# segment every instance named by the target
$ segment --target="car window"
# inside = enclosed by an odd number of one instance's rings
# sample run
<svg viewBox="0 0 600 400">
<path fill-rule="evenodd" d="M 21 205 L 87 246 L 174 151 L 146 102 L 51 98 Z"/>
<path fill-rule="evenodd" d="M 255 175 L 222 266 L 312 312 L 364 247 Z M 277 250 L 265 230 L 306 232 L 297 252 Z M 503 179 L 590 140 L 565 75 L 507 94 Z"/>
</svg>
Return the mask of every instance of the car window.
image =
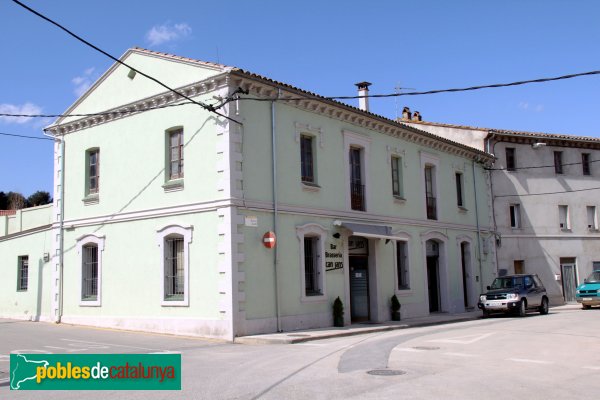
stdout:
<svg viewBox="0 0 600 400">
<path fill-rule="evenodd" d="M 534 283 L 535 281 L 536 286 L 541 287 L 543 287 L 543 285 L 541 281 L 537 275 L 534 275 L 533 277 Z"/>
<path fill-rule="evenodd" d="M 529 276 L 525 276 L 527 277 L 524 277 L 525 288 L 529 289 L 533 287 L 534 286 L 532 278 Z"/>
</svg>

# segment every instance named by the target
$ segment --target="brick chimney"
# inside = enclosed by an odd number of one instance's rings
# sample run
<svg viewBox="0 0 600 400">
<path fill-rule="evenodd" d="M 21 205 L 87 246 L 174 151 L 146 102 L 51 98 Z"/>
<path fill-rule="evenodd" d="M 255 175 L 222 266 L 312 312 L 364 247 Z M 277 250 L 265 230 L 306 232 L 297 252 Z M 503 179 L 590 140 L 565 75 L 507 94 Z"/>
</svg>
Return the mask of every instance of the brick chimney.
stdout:
<svg viewBox="0 0 600 400">
<path fill-rule="evenodd" d="M 358 96 L 368 96 L 369 94 L 369 89 L 368 89 L 371 84 L 370 82 L 360 82 L 355 84 L 358 88 Z M 367 97 L 362 97 L 360 98 L 359 99 L 359 108 L 364 111 L 369 111 L 369 98 Z"/>
</svg>

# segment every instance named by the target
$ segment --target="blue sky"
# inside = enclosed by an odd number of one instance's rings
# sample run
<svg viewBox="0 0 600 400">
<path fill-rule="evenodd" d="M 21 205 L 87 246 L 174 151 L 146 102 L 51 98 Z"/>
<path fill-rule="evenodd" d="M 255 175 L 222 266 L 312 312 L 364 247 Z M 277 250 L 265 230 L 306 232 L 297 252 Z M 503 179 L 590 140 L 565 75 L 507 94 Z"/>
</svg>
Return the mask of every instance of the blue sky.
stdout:
<svg viewBox="0 0 600 400">
<path fill-rule="evenodd" d="M 120 56 L 130 47 L 136 46 L 239 67 L 327 96 L 356 94 L 354 83 L 366 80 L 373 83 L 370 93 L 391 93 L 398 86 L 427 90 L 517 81 L 600 69 L 600 2 L 588 0 L 577 1 L 388 1 L 218 1 L 64 0 L 22 0 L 28 5 L 62 24 L 113 55 Z M 371 111 L 393 119 L 402 105 L 420 111 L 425 120 L 476 126 L 592 136 L 600 136 L 599 109 L 600 75 L 549 83 L 462 93 L 371 100 Z M 111 61 L 10 1 L 4 0 L 0 3 L 0 47 L 3 56 L 0 65 L 0 111 L 61 113 L 111 65 Z M 0 191 L 19 191 L 27 196 L 37 190 L 52 191 L 52 142 L 0 136 Z M 0 117 L 0 132 L 39 136 L 51 119 L 9 119 Z"/>
</svg>

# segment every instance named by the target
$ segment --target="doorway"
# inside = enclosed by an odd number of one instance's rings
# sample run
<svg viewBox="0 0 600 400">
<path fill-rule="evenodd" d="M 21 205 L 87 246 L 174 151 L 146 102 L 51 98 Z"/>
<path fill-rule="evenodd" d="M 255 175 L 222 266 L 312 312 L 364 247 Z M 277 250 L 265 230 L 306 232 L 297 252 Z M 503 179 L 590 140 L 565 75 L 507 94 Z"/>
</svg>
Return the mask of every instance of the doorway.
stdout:
<svg viewBox="0 0 600 400">
<path fill-rule="evenodd" d="M 364 322 L 370 320 L 369 283 L 369 274 L 368 239 L 357 237 L 349 237 L 349 259 L 350 281 L 350 300 L 351 322 Z"/>
<path fill-rule="evenodd" d="M 429 309 L 430 312 L 440 312 L 440 294 L 439 271 L 439 243 L 433 240 L 428 240 L 426 243 L 426 255 L 427 273 L 428 287 Z"/>
<path fill-rule="evenodd" d="M 469 280 L 468 280 L 470 268 L 470 244 L 467 242 L 462 242 L 460 245 L 461 257 L 462 277 L 463 291 L 463 295 L 464 305 L 465 309 L 469 308 Z"/>
<path fill-rule="evenodd" d="M 563 294 L 565 302 L 570 303 L 576 303 L 576 296 L 575 298 L 577 283 L 576 264 L 574 258 L 560 258 L 562 282 Z"/>
</svg>

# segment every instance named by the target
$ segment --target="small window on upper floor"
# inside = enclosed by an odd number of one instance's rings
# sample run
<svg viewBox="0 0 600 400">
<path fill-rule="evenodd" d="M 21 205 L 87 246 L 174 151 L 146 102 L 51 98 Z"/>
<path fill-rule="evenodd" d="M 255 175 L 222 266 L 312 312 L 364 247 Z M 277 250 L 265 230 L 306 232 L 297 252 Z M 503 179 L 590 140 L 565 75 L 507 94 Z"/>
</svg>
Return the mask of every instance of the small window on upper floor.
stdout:
<svg viewBox="0 0 600 400">
<path fill-rule="evenodd" d="M 437 206 L 435 189 L 436 185 L 435 178 L 435 166 L 430 165 L 426 165 L 424 169 L 425 184 L 426 204 L 426 213 L 427 219 L 437 220 Z"/>
<path fill-rule="evenodd" d="M 100 163 L 100 150 L 97 148 L 86 150 L 86 157 L 85 164 L 86 162 L 85 178 L 86 180 L 85 185 L 85 195 L 87 196 L 99 194 Z"/>
<path fill-rule="evenodd" d="M 558 174 L 563 174 L 563 168 L 562 151 L 554 151 L 554 161 L 555 173 Z"/>
<path fill-rule="evenodd" d="M 314 137 L 307 135 L 301 135 L 300 141 L 301 163 L 301 179 L 303 183 L 316 184 L 314 158 Z"/>
<path fill-rule="evenodd" d="M 510 220 L 510 224 L 511 228 L 517 229 L 521 228 L 521 224 L 520 205 L 518 204 L 511 204 L 509 206 Z"/>
<path fill-rule="evenodd" d="M 561 230 L 570 230 L 571 228 L 570 224 L 569 209 L 568 205 L 559 205 L 559 226 Z"/>
<path fill-rule="evenodd" d="M 403 186 L 402 165 L 402 161 L 401 157 L 397 156 L 391 156 L 391 166 L 392 188 L 393 194 L 394 196 L 404 198 Z"/>
<path fill-rule="evenodd" d="M 587 222 L 588 230 L 593 231 L 597 231 L 598 229 L 598 221 L 597 217 L 596 206 L 588 206 L 586 207 L 587 215 Z"/>
<path fill-rule="evenodd" d="M 464 185 L 463 178 L 463 174 L 458 172 L 456 173 L 455 174 L 456 187 L 457 201 L 457 206 L 461 208 L 464 208 L 464 198 L 463 189 Z"/>
<path fill-rule="evenodd" d="M 516 153 L 515 148 L 507 148 L 505 149 L 506 159 L 506 170 L 509 171 L 515 171 L 516 169 Z"/>
<path fill-rule="evenodd" d="M 168 135 L 169 139 L 169 155 L 168 159 L 169 163 L 169 180 L 179 179 L 184 177 L 183 168 L 184 164 L 183 163 L 184 159 L 183 154 L 183 129 L 179 129 L 170 131 Z"/>
<path fill-rule="evenodd" d="M 587 176 L 591 175 L 591 169 L 590 154 L 588 153 L 583 153 L 581 154 L 582 158 L 582 173 Z"/>
</svg>

